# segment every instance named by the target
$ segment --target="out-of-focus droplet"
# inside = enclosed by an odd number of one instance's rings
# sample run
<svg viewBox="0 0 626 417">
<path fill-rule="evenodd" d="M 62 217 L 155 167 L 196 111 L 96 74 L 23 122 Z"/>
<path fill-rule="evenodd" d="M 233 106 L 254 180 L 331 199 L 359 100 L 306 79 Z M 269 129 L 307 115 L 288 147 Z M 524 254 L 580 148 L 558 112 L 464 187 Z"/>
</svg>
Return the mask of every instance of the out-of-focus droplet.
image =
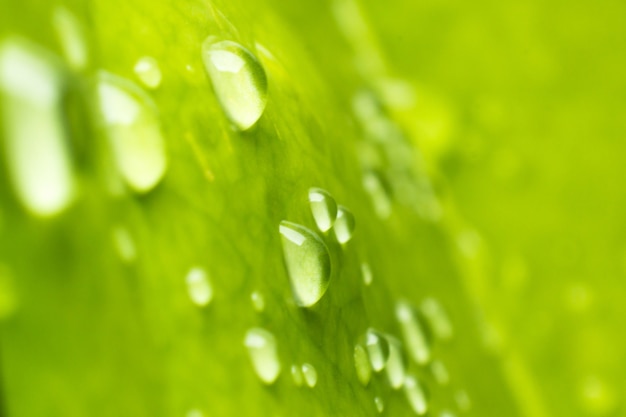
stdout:
<svg viewBox="0 0 626 417">
<path fill-rule="evenodd" d="M 130 233 L 125 227 L 118 226 L 113 229 L 112 235 L 114 246 L 119 256 L 123 262 L 128 263 L 132 262 L 136 259 L 137 253 L 135 243 Z"/>
<path fill-rule="evenodd" d="M 258 312 L 263 312 L 265 308 L 265 300 L 263 296 L 260 292 L 256 291 L 254 291 L 251 295 L 251 301 L 254 309 Z"/>
<path fill-rule="evenodd" d="M 412 409 L 416 414 L 421 416 L 426 414 L 428 410 L 428 403 L 427 399 L 426 394 L 423 387 L 416 377 L 410 375 L 406 377 L 404 385 L 404 391 L 407 399 Z"/>
<path fill-rule="evenodd" d="M 155 89 L 160 86 L 162 79 L 162 74 L 158 62 L 155 58 L 148 56 L 144 56 L 137 61 L 134 67 L 134 71 L 141 83 L 148 88 Z"/>
<path fill-rule="evenodd" d="M 455 401 L 459 410 L 463 412 L 468 412 L 471 407 L 471 402 L 470 398 L 468 394 L 465 390 L 458 390 L 454 395 Z"/>
<path fill-rule="evenodd" d="M 407 301 L 397 301 L 395 311 L 396 317 L 400 325 L 408 351 L 415 362 L 421 365 L 428 363 L 431 357 L 430 343 L 423 323 L 417 312 Z"/>
<path fill-rule="evenodd" d="M 12 315 L 16 311 L 18 302 L 17 301 L 17 295 L 15 290 L 15 286 L 11 272 L 7 266 L 0 264 L 0 321 L 1 321 Z"/>
<path fill-rule="evenodd" d="M 290 370 L 291 372 L 292 379 L 295 385 L 299 387 L 303 385 L 304 381 L 304 378 L 300 366 L 293 364 L 295 365 L 292 365 Z"/>
<path fill-rule="evenodd" d="M 247 348 L 256 374 L 263 383 L 270 385 L 274 383 L 278 377 L 281 369 L 280 362 L 278 357 L 277 344 L 276 340 L 273 334 L 266 330 L 261 328 L 251 328 L 246 334 L 244 344 Z"/>
<path fill-rule="evenodd" d="M 384 402 L 382 399 L 382 398 L 377 396 L 377 397 L 374 398 L 374 402 L 378 413 L 382 413 L 384 410 Z"/>
<path fill-rule="evenodd" d="M 449 374 L 446 367 L 440 360 L 435 360 L 431 363 L 430 368 L 431 372 L 436 382 L 440 385 L 447 385 L 449 381 Z"/>
<path fill-rule="evenodd" d="M 354 350 L 354 361 L 357 378 L 362 385 L 367 386 L 371 379 L 372 373 L 372 369 L 369 360 L 367 352 L 364 346 L 360 344 L 356 344 Z"/>
<path fill-rule="evenodd" d="M 85 34 L 84 27 L 72 12 L 63 6 L 59 6 L 55 8 L 53 15 L 53 25 L 57 33 L 63 52 L 70 67 L 78 71 L 85 69 L 88 63 L 88 52 L 87 43 L 85 39 Z"/>
<path fill-rule="evenodd" d="M 370 265 L 365 262 L 361 264 L 361 271 L 363 282 L 366 286 L 372 285 L 371 284 L 373 280 L 373 273 L 372 273 Z"/>
<path fill-rule="evenodd" d="M 406 368 L 407 366 L 401 342 L 393 336 L 387 335 L 386 337 L 389 343 L 390 351 L 388 360 L 385 368 L 386 370 L 387 376 L 389 383 L 393 389 L 400 389 L 404 383 L 406 372 Z"/>
<path fill-rule="evenodd" d="M 316 386 L 318 378 L 318 375 L 316 370 L 314 366 L 308 363 L 304 363 L 302 366 L 302 373 L 304 377 L 304 381 L 305 381 L 308 387 L 312 388 Z"/>
<path fill-rule="evenodd" d="M 442 340 L 448 340 L 452 338 L 453 334 L 453 327 L 445 310 L 437 300 L 433 298 L 426 298 L 421 305 L 421 310 L 435 336 Z"/>
<path fill-rule="evenodd" d="M 386 219 L 391 215 L 392 207 L 389 195 L 379 175 L 372 171 L 367 171 L 363 177 L 363 186 L 365 190 L 369 195 L 375 211 L 379 218 Z"/>
<path fill-rule="evenodd" d="M 207 306 L 213 299 L 213 288 L 210 279 L 206 270 L 200 267 L 192 267 L 185 278 L 188 294 L 193 303 L 198 306 L 201 307 Z"/>
</svg>

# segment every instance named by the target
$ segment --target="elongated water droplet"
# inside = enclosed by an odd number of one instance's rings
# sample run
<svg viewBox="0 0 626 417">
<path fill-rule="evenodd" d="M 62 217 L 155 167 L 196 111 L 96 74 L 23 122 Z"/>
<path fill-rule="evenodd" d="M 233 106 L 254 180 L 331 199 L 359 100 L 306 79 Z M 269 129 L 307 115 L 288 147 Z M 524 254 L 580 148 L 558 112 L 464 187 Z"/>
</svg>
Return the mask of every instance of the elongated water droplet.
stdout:
<svg viewBox="0 0 626 417">
<path fill-rule="evenodd" d="M 216 96 L 229 120 L 240 130 L 246 130 L 252 127 L 260 118 L 265 108 L 267 99 L 267 79 L 264 68 L 255 56 L 249 51 L 238 43 L 231 41 L 216 41 L 215 37 L 211 36 L 205 40 L 202 46 L 202 57 L 205 68 L 211 80 Z"/>
<path fill-rule="evenodd" d="M 133 239 L 130 233 L 126 228 L 120 226 L 116 226 L 113 230 L 112 236 L 114 245 L 117 252 L 119 256 L 124 262 L 129 263 L 134 261 L 137 255 L 136 247 Z"/>
<path fill-rule="evenodd" d="M 421 365 L 426 364 L 430 360 L 431 354 L 429 340 L 424 326 L 420 318 L 415 310 L 411 305 L 404 301 L 399 301 L 396 305 L 396 317 L 400 325 L 409 353 L 416 362 Z"/>
<path fill-rule="evenodd" d="M 382 219 L 387 219 L 391 215 L 392 207 L 390 198 L 387 190 L 378 174 L 372 171 L 368 171 L 364 174 L 363 181 L 363 185 L 365 190 L 369 195 L 377 215 Z"/>
<path fill-rule="evenodd" d="M 471 402 L 470 398 L 468 394 L 465 390 L 459 390 L 455 393 L 454 397 L 457 405 L 460 411 L 464 412 L 468 412 L 471 407 Z"/>
<path fill-rule="evenodd" d="M 356 224 L 354 216 L 350 210 L 340 204 L 338 207 L 337 216 L 334 226 L 335 235 L 337 239 L 340 244 L 344 244 L 351 240 L 353 235 Z"/>
<path fill-rule="evenodd" d="M 431 364 L 430 368 L 434 378 L 437 383 L 441 385 L 447 385 L 449 381 L 449 375 L 447 369 L 443 363 L 438 360 L 434 360 Z"/>
<path fill-rule="evenodd" d="M 291 375 L 295 385 L 299 387 L 304 383 L 304 379 L 301 368 L 297 365 L 296 366 L 295 364 L 291 366 Z"/>
<path fill-rule="evenodd" d="M 207 305 L 212 301 L 213 295 L 213 288 L 207 272 L 203 268 L 197 267 L 192 267 L 185 278 L 186 281 L 188 294 L 193 303 L 200 307 L 203 307 Z"/>
<path fill-rule="evenodd" d="M 372 373 L 372 369 L 369 361 L 367 352 L 364 346 L 360 344 L 356 344 L 354 350 L 354 361 L 356 373 L 358 379 L 362 385 L 367 386 L 371 379 Z"/>
<path fill-rule="evenodd" d="M 126 183 L 134 190 L 138 192 L 147 192 L 156 186 L 161 180 L 166 172 L 167 162 L 164 139 L 162 134 L 156 107 L 148 96 L 140 87 L 128 80 L 101 71 L 98 75 L 98 94 L 99 106 L 106 135 L 109 140 L 117 166 Z"/>
<path fill-rule="evenodd" d="M 55 29 L 68 64 L 75 70 L 82 70 L 87 66 L 88 60 L 88 50 L 85 38 L 85 33 L 83 27 L 74 14 L 64 7 L 60 6 L 54 10 L 53 19 L 53 24 Z"/>
<path fill-rule="evenodd" d="M 374 371 L 379 372 L 385 367 L 389 358 L 390 352 L 389 342 L 384 335 L 377 331 L 371 328 L 367 330 L 365 337 L 365 342 L 371 365 Z"/>
<path fill-rule="evenodd" d="M 453 335 L 453 328 L 448 316 L 443 308 L 437 300 L 433 298 L 427 298 L 422 302 L 421 309 L 424 316 L 427 320 L 434 334 L 442 340 L 449 340 Z"/>
<path fill-rule="evenodd" d="M 404 385 L 404 391 L 407 399 L 413 411 L 418 415 L 425 415 L 428 410 L 428 404 L 426 394 L 420 382 L 414 377 L 414 376 L 410 375 L 406 377 Z"/>
<path fill-rule="evenodd" d="M 375 405 L 378 412 L 378 413 L 382 413 L 384 410 L 384 402 L 381 397 L 378 397 L 378 396 L 374 398 Z"/>
<path fill-rule="evenodd" d="M 337 216 L 337 205 L 334 199 L 327 191 L 317 188 L 311 188 L 309 191 L 309 200 L 312 214 L 319 230 L 326 233 L 333 225 Z"/>
<path fill-rule="evenodd" d="M 371 270 L 371 268 L 369 264 L 365 262 L 361 264 L 361 270 L 363 282 L 366 286 L 372 285 L 371 284 L 373 280 L 373 274 Z"/>
<path fill-rule="evenodd" d="M 397 389 L 401 388 L 405 380 L 406 368 L 406 362 L 401 342 L 399 340 L 392 336 L 387 335 L 386 337 L 389 343 L 390 351 L 388 360 L 385 368 L 386 370 L 388 381 L 393 389 Z"/>
<path fill-rule="evenodd" d="M 251 328 L 246 334 L 244 345 L 247 347 L 255 372 L 262 382 L 268 385 L 273 384 L 279 376 L 281 368 L 278 356 L 276 339 L 273 334 L 266 330 L 261 328 Z"/>
<path fill-rule="evenodd" d="M 256 291 L 254 291 L 251 295 L 251 301 L 253 305 L 253 308 L 258 312 L 263 312 L 265 308 L 265 300 L 263 296 L 260 292 Z"/>
<path fill-rule="evenodd" d="M 71 203 L 75 192 L 75 183 L 72 166 L 67 146 L 68 138 L 62 104 L 64 94 L 62 77 L 56 59 L 47 52 L 19 38 L 9 38 L 0 45 L 0 93 L 6 162 L 12 184 L 20 201 L 31 213 L 41 216 L 50 216 L 60 213 Z"/>
<path fill-rule="evenodd" d="M 304 377 L 304 379 L 308 387 L 312 388 L 316 385 L 318 377 L 317 372 L 314 366 L 310 364 L 306 363 L 305 362 L 302 366 L 302 373 Z"/>
<path fill-rule="evenodd" d="M 162 74 L 158 62 L 155 58 L 149 56 L 145 56 L 138 60 L 134 67 L 134 71 L 137 76 L 143 85 L 151 89 L 155 89 L 159 87 L 161 83 L 162 79 Z"/>
<path fill-rule="evenodd" d="M 439 417 L 456 417 L 455 414 L 450 411 L 446 410 L 443 410 L 439 415 Z"/>
<path fill-rule="evenodd" d="M 279 228 L 282 238 L 282 244 L 285 262 L 295 300 L 298 305 L 305 307 L 309 307 L 317 303 L 325 293 L 329 285 L 331 273 L 331 262 L 327 246 L 317 234 L 305 227 L 291 222 L 282 221 Z"/>
<path fill-rule="evenodd" d="M 187 412 L 186 417 L 202 417 L 204 416 L 202 412 L 200 410 L 196 409 L 192 409 Z"/>
</svg>

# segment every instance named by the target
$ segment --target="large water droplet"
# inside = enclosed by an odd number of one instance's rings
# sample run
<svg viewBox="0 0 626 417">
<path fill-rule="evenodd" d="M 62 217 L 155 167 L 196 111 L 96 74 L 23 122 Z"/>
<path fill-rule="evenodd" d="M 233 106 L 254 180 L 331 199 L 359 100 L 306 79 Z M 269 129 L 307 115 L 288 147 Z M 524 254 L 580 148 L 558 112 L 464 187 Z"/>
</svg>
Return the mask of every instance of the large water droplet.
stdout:
<svg viewBox="0 0 626 417">
<path fill-rule="evenodd" d="M 125 228 L 121 226 L 118 226 L 113 229 L 112 235 L 114 246 L 121 260 L 127 263 L 133 262 L 137 256 L 137 252 L 135 244 L 133 239 L 129 231 Z"/>
<path fill-rule="evenodd" d="M 327 246 L 317 234 L 303 226 L 286 221 L 282 221 L 279 228 L 282 238 L 282 244 L 285 262 L 296 303 L 304 307 L 309 307 L 318 302 L 325 293 L 329 284 L 331 273 L 331 261 Z"/>
<path fill-rule="evenodd" d="M 428 410 L 428 404 L 426 394 L 423 387 L 417 379 L 414 376 L 410 375 L 406 377 L 404 385 L 404 391 L 407 399 L 413 411 L 418 415 L 425 415 Z"/>
<path fill-rule="evenodd" d="M 166 172 L 167 162 L 164 139 L 162 134 L 156 107 L 148 96 L 140 87 L 128 80 L 101 71 L 98 75 L 98 94 L 99 106 L 106 135 L 109 139 L 118 168 L 127 184 L 134 190 L 138 192 L 147 192 L 158 184 Z"/>
<path fill-rule="evenodd" d="M 449 340 L 453 335 L 453 328 L 448 316 L 443 308 L 437 300 L 433 298 L 427 298 L 422 302 L 421 309 L 424 316 L 427 320 L 435 336 L 443 340 Z"/>
<path fill-rule="evenodd" d="M 430 368 L 434 378 L 437 383 L 441 385 L 446 385 L 449 381 L 449 374 L 444 364 L 440 360 L 436 360 L 431 363 Z"/>
<path fill-rule="evenodd" d="M 377 397 L 374 398 L 374 402 L 378 413 L 382 413 L 384 410 L 384 402 L 382 399 L 382 398 L 377 396 Z"/>
<path fill-rule="evenodd" d="M 260 292 L 256 291 L 254 291 L 251 295 L 251 301 L 254 309 L 258 312 L 263 312 L 265 308 L 265 300 L 263 296 Z"/>
<path fill-rule="evenodd" d="M 372 369 L 369 361 L 367 352 L 364 346 L 360 344 L 356 344 L 354 350 L 354 361 L 356 373 L 358 379 L 362 385 L 367 386 L 371 379 L 372 373 Z"/>
<path fill-rule="evenodd" d="M 344 244 L 351 240 L 355 229 L 356 223 L 354 216 L 350 210 L 340 204 L 338 207 L 337 216 L 334 226 L 335 235 L 337 239 L 340 244 Z"/>
<path fill-rule="evenodd" d="M 430 346 L 426 330 L 420 318 L 415 310 L 411 305 L 404 301 L 399 301 L 396 305 L 395 313 L 403 334 L 409 353 L 416 362 L 421 365 L 428 363 L 431 357 Z"/>
<path fill-rule="evenodd" d="M 53 19 L 53 24 L 55 29 L 65 56 L 70 67 L 76 70 L 82 70 L 87 66 L 88 60 L 88 51 L 85 39 L 85 33 L 83 27 L 74 14 L 64 7 L 60 6 L 54 10 Z"/>
<path fill-rule="evenodd" d="M 134 67 L 134 71 L 137 76 L 143 85 L 151 89 L 155 89 L 159 87 L 161 83 L 162 79 L 162 74 L 158 62 L 155 58 L 149 56 L 145 56 L 138 60 Z"/>
<path fill-rule="evenodd" d="M 274 383 L 280 374 L 280 362 L 278 356 L 276 339 L 273 334 L 266 330 L 261 328 L 251 328 L 246 334 L 244 344 L 247 348 L 255 371 L 257 375 L 264 383 L 269 385 Z"/>
<path fill-rule="evenodd" d="M 317 371 L 313 365 L 306 363 L 305 362 L 302 366 L 302 373 L 304 377 L 304 379 L 308 387 L 312 388 L 316 385 L 318 377 Z"/>
<path fill-rule="evenodd" d="M 304 379 L 301 368 L 297 365 L 293 364 L 295 365 L 292 365 L 290 371 L 291 371 L 292 381 L 293 379 L 295 385 L 299 387 L 304 383 Z"/>
<path fill-rule="evenodd" d="M 216 96 L 229 120 L 240 130 L 246 130 L 252 127 L 259 119 L 264 111 L 267 99 L 267 77 L 261 64 L 253 54 L 238 43 L 231 41 L 216 41 L 216 38 L 211 36 L 205 40 L 202 46 L 202 57 L 205 68 L 211 80 Z"/>
<path fill-rule="evenodd" d="M 389 340 L 381 333 L 371 328 L 367 330 L 365 337 L 365 343 L 369 357 L 370 363 L 374 371 L 379 372 L 385 367 L 389 358 L 390 352 Z"/>
<path fill-rule="evenodd" d="M 327 191 L 317 188 L 311 188 L 309 191 L 309 200 L 312 214 L 319 230 L 326 233 L 333 225 L 337 216 L 337 205 L 334 199 Z"/>
<path fill-rule="evenodd" d="M 64 210 L 72 201 L 75 191 L 75 183 L 67 146 L 68 136 L 62 107 L 63 93 L 63 82 L 56 59 L 45 51 L 21 39 L 11 38 L 4 41 L 0 46 L 0 97 L 3 120 L 5 153 L 7 167 L 18 198 L 31 213 L 41 216 L 52 216 Z"/>
<path fill-rule="evenodd" d="M 213 289 L 208 274 L 203 268 L 197 267 L 193 267 L 188 273 L 185 279 L 189 296 L 193 303 L 200 307 L 203 307 L 207 305 L 212 301 L 213 295 Z"/>
<path fill-rule="evenodd" d="M 405 379 L 406 367 L 406 363 L 401 342 L 392 336 L 387 335 L 386 337 L 389 343 L 390 351 L 388 360 L 385 368 L 386 370 L 388 381 L 393 389 L 398 389 L 402 387 Z"/>
</svg>

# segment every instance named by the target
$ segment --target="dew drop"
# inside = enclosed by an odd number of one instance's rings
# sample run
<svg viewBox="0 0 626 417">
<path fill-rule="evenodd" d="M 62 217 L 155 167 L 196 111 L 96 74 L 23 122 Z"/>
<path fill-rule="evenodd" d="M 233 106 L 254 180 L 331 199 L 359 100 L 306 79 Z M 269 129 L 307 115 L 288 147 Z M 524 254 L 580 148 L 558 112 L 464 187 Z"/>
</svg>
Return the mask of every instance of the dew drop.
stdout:
<svg viewBox="0 0 626 417">
<path fill-rule="evenodd" d="M 312 388 L 316 386 L 317 382 L 318 376 L 317 372 L 313 365 L 306 363 L 305 362 L 302 366 L 302 373 L 304 377 L 304 379 L 308 387 Z"/>
<path fill-rule="evenodd" d="M 428 404 L 425 391 L 420 383 L 414 376 L 410 375 L 406 377 L 404 385 L 404 391 L 407 399 L 413 411 L 418 415 L 425 415 L 428 410 Z"/>
<path fill-rule="evenodd" d="M 154 57 L 146 56 L 139 59 L 136 63 L 134 67 L 134 71 L 138 78 L 144 86 L 151 89 L 155 89 L 159 87 L 161 83 L 162 79 L 162 74 L 158 62 Z"/>
<path fill-rule="evenodd" d="M 446 312 L 438 301 L 433 298 L 427 298 L 422 302 L 421 311 L 428 322 L 435 336 L 442 340 L 448 340 L 452 338 L 453 334 L 453 327 Z"/>
<path fill-rule="evenodd" d="M 123 262 L 127 263 L 131 263 L 136 259 L 137 253 L 135 244 L 133 239 L 129 231 L 125 228 L 121 226 L 118 226 L 113 229 L 112 235 L 114 246 L 119 256 Z"/>
<path fill-rule="evenodd" d="M 357 378 L 362 385 L 367 386 L 371 379 L 372 373 L 372 369 L 369 361 L 367 352 L 364 346 L 360 344 L 356 344 L 354 350 L 354 361 Z"/>
<path fill-rule="evenodd" d="M 85 39 L 85 33 L 83 27 L 74 14 L 64 7 L 60 6 L 54 10 L 53 19 L 53 25 L 55 29 L 68 64 L 75 70 L 82 70 L 87 66 L 88 60 L 88 51 Z"/>
<path fill-rule="evenodd" d="M 386 189 L 379 175 L 372 171 L 368 171 L 364 174 L 363 181 L 363 186 L 365 190 L 369 195 L 375 211 L 379 218 L 386 219 L 391 215 L 392 207 L 390 198 Z"/>
<path fill-rule="evenodd" d="M 295 365 L 292 365 L 290 370 L 293 381 L 296 386 L 300 387 L 304 383 L 304 379 L 301 368 L 297 365 L 293 364 Z"/>
<path fill-rule="evenodd" d="M 211 36 L 204 41 L 202 48 L 202 57 L 206 71 L 210 78 L 217 98 L 229 120 L 240 130 L 246 130 L 250 128 L 259 120 L 266 106 L 268 85 L 265 71 L 256 57 L 249 51 L 238 43 L 231 41 L 216 41 L 215 37 Z"/>
<path fill-rule="evenodd" d="M 465 390 L 459 390 L 455 393 L 454 397 L 457 405 L 460 411 L 464 412 L 468 411 L 471 407 L 471 402 L 470 398 L 468 394 Z"/>
<path fill-rule="evenodd" d="M 440 385 L 447 385 L 449 381 L 449 374 L 446 367 L 440 360 L 435 360 L 431 363 L 430 368 L 431 372 L 436 382 Z"/>
<path fill-rule="evenodd" d="M 337 216 L 334 226 L 335 235 L 337 239 L 340 244 L 345 244 L 351 240 L 356 224 L 354 216 L 350 210 L 340 204 L 338 207 Z"/>
<path fill-rule="evenodd" d="M 144 90 L 130 81 L 102 71 L 98 75 L 98 84 L 97 88 L 99 105 L 104 129 L 109 140 L 118 169 L 126 182 L 134 191 L 142 193 L 150 191 L 162 180 L 167 168 L 167 160 L 164 140 L 161 129 L 156 107 Z"/>
<path fill-rule="evenodd" d="M 297 304 L 304 307 L 310 307 L 317 303 L 325 293 L 329 285 L 331 273 L 331 261 L 327 246 L 318 235 L 306 227 L 286 221 L 281 221 L 279 229 L 282 239 L 284 258 L 294 297 Z"/>
<path fill-rule="evenodd" d="M 4 133 L 5 156 L 10 178 L 20 201 L 32 214 L 44 217 L 56 215 L 68 207 L 72 201 L 75 193 L 75 183 L 71 161 L 67 146 L 68 138 L 62 104 L 64 92 L 62 79 L 56 59 L 46 51 L 19 38 L 9 38 L 0 44 L 0 96 Z"/>
<path fill-rule="evenodd" d="M 382 413 L 384 410 L 384 402 L 382 399 L 382 398 L 377 396 L 377 397 L 374 398 L 374 402 L 378 413 Z"/>
<path fill-rule="evenodd" d="M 431 356 L 429 341 L 423 324 L 417 313 L 411 305 L 404 301 L 398 301 L 396 305 L 395 313 L 403 334 L 406 345 L 411 356 L 415 362 L 421 365 L 427 364 Z"/>
<path fill-rule="evenodd" d="M 371 268 L 369 264 L 365 262 L 361 264 L 361 270 L 363 282 L 366 286 L 372 285 L 371 284 L 373 280 L 373 274 L 371 270 Z"/>
<path fill-rule="evenodd" d="M 280 362 L 278 356 L 276 339 L 273 334 L 266 330 L 261 328 L 251 328 L 246 334 L 244 344 L 247 348 L 255 371 L 257 375 L 263 383 L 269 385 L 274 383 L 280 374 Z"/>
<path fill-rule="evenodd" d="M 203 268 L 197 267 L 192 267 L 188 273 L 185 279 L 189 296 L 193 303 L 200 307 L 206 306 L 212 301 L 213 295 L 213 289 L 208 274 Z"/>
<path fill-rule="evenodd" d="M 390 350 L 389 353 L 389 357 L 385 368 L 386 370 L 388 381 L 393 389 L 400 389 L 404 383 L 406 371 L 406 363 L 401 342 L 399 340 L 392 336 L 387 335 L 386 337 L 389 343 Z"/>
<path fill-rule="evenodd" d="M 366 333 L 365 340 L 367 351 L 372 369 L 377 372 L 381 371 L 387 363 L 390 353 L 390 348 L 389 343 L 385 336 L 376 330 L 369 328 Z"/>
<path fill-rule="evenodd" d="M 337 216 L 337 205 L 334 199 L 327 191 L 317 188 L 311 188 L 309 191 L 309 200 L 312 214 L 319 230 L 326 233 L 333 225 Z"/>
<path fill-rule="evenodd" d="M 254 291 L 251 295 L 251 301 L 254 309 L 258 312 L 263 312 L 265 308 L 265 300 L 263 296 L 260 292 L 256 291 Z"/>
</svg>

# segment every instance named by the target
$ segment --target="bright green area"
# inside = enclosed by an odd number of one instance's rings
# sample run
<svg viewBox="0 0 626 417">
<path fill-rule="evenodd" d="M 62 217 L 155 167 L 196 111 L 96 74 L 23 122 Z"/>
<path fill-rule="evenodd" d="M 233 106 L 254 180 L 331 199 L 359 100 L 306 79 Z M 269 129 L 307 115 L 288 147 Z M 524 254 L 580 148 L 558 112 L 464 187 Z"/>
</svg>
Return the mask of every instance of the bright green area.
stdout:
<svg viewBox="0 0 626 417">
<path fill-rule="evenodd" d="M 209 416 L 376 416 L 375 396 L 384 400 L 384 415 L 414 416 L 402 391 L 393 391 L 383 374 L 375 374 L 368 388 L 359 383 L 353 361 L 354 348 L 369 326 L 402 338 L 394 313 L 395 302 L 402 297 L 417 305 L 433 296 L 448 310 L 455 332 L 451 342 L 435 340 L 431 354 L 448 368 L 450 384 L 440 387 L 429 370 L 412 362 L 408 366 L 427 386 L 432 417 L 445 409 L 467 416 L 619 415 L 624 394 L 623 287 L 625 255 L 620 214 L 626 204 L 618 189 L 624 168 L 622 147 L 626 57 L 619 54 L 626 34 L 623 23 L 626 7 L 618 2 L 595 3 L 385 2 L 330 2 L 267 0 L 178 1 L 112 0 L 48 2 L 1 0 L 0 37 L 17 34 L 62 57 L 62 50 L 52 24 L 54 8 L 63 3 L 84 26 L 90 61 L 84 70 L 67 70 L 71 148 L 78 188 L 77 200 L 62 214 L 46 220 L 31 216 L 18 202 L 0 149 L 0 328 L 1 414 L 9 416 L 184 416 L 194 408 Z M 163 75 L 160 87 L 148 93 L 158 108 L 169 162 L 162 182 L 144 194 L 110 192 L 111 168 L 105 132 L 94 122 L 96 71 L 103 70 L 139 83 L 133 67 L 145 55 L 156 59 Z M 356 230 L 343 248 L 330 233 L 323 234 L 332 264 L 330 286 L 318 304 L 308 311 L 295 305 L 283 259 L 279 223 L 285 219 L 315 230 L 308 199 L 310 187 L 322 187 L 356 215 Z M 209 35 L 238 42 L 255 54 L 266 69 L 269 85 L 266 109 L 257 126 L 242 134 L 230 127 L 204 71 L 201 46 Z M 375 90 L 406 135 L 400 144 L 380 146 L 388 153 L 382 176 L 393 185 L 396 173 L 410 192 L 430 179 L 442 206 L 442 218 L 421 211 L 397 188 L 391 188 L 392 212 L 385 219 L 364 188 L 360 154 L 366 133 L 352 110 L 353 96 L 364 87 Z M 262 326 L 275 335 L 283 371 L 274 385 L 265 386 L 255 374 L 243 341 L 247 330 Z M 205 268 L 213 287 L 213 299 L 204 309 L 190 301 L 185 278 L 194 267 Z M 289 370 L 292 364 L 312 363 L 318 376 L 315 388 L 294 385 Z M 129 235 L 137 256 L 119 255 L 120 229 Z M 469 411 L 460 410 L 454 395 L 465 389 L 472 401 Z M 250 297 L 255 290 L 264 296 L 265 311 L 256 311 Z M 363 285 L 362 262 L 371 266 L 372 285 Z"/>
</svg>

